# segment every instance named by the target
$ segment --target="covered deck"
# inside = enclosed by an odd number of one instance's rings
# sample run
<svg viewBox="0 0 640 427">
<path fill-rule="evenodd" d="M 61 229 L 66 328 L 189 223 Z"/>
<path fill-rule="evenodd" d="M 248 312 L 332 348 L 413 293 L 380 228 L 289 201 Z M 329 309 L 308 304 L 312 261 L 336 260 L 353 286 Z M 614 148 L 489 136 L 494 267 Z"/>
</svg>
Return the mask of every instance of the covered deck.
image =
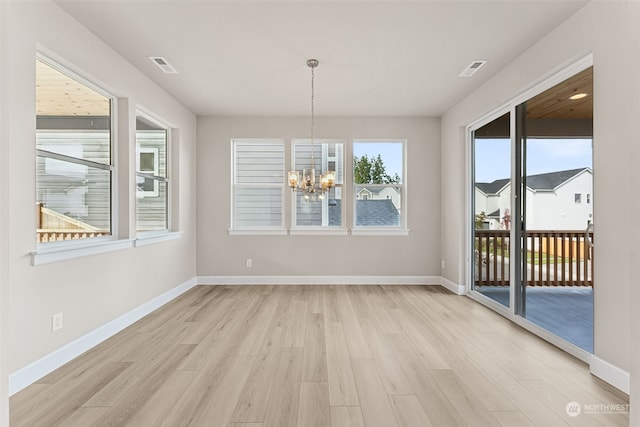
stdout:
<svg viewBox="0 0 640 427">
<path fill-rule="evenodd" d="M 537 230 L 527 232 L 526 238 L 527 252 L 527 268 L 526 307 L 525 318 L 563 339 L 589 352 L 593 352 L 593 247 L 589 245 L 584 231 L 565 231 Z M 475 290 L 509 308 L 509 230 L 475 230 Z M 593 233 L 589 233 L 589 237 L 593 242 Z"/>
</svg>

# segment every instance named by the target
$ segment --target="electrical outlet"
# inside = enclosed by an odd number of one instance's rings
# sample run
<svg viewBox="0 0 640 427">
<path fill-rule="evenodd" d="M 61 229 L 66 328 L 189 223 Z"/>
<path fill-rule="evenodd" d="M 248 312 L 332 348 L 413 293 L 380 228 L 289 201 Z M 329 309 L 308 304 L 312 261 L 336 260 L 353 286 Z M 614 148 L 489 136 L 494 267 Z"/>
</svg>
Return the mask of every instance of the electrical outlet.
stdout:
<svg viewBox="0 0 640 427">
<path fill-rule="evenodd" d="M 252 259 L 246 259 L 246 268 L 252 268 Z"/>
<path fill-rule="evenodd" d="M 52 331 L 60 330 L 63 326 L 63 314 L 61 311 L 60 313 L 54 314 L 52 317 L 51 327 Z"/>
<path fill-rule="evenodd" d="M 441 269 L 443 269 L 444 271 L 445 267 L 445 260 L 441 260 Z"/>
</svg>

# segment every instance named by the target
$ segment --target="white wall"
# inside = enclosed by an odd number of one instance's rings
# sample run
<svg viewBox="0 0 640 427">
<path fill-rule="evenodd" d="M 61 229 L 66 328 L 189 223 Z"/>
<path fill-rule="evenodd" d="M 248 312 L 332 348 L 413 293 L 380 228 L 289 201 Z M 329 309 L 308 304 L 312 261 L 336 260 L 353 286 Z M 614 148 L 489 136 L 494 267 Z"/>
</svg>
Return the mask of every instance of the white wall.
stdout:
<svg viewBox="0 0 640 427">
<path fill-rule="evenodd" d="M 375 139 L 390 138 L 407 140 L 407 153 L 408 227 L 411 231 L 408 236 L 230 236 L 227 231 L 230 225 L 231 139 L 241 137 L 281 138 L 285 140 L 286 168 L 290 165 L 290 143 L 292 138 L 305 138 L 309 131 L 309 117 L 288 118 L 202 117 L 198 120 L 198 253 L 198 276 L 245 276 L 249 275 L 274 276 L 439 276 L 440 208 L 440 152 L 439 120 L 422 118 L 338 118 L 318 117 L 316 121 L 316 135 L 321 138 L 345 139 L 345 176 L 352 176 L 351 142 L 354 138 Z M 348 186 L 344 191 L 343 208 L 347 210 L 347 225 L 352 220 L 353 207 L 346 197 L 353 189 Z M 287 188 L 286 223 L 290 224 L 290 192 Z M 248 270 L 245 266 L 245 258 L 253 259 L 253 268 Z M 312 251 L 309 260 L 300 255 L 305 251 Z M 324 252 L 333 254 L 331 261 L 323 257 Z"/>
<path fill-rule="evenodd" d="M 631 390 L 630 399 L 632 407 L 630 421 L 630 426 L 640 425 L 640 379 L 640 281 L 637 267 L 640 263 L 640 239 L 640 228 L 634 215 L 631 220 L 634 225 L 630 230 L 630 241 L 636 243 L 631 245 L 628 252 L 630 265 L 634 267 L 627 270 L 630 286 L 630 297 L 627 303 L 631 313 L 631 358 L 632 362 L 631 371 Z M 637 94 L 629 99 L 629 113 L 625 118 L 635 117 L 630 123 L 636 126 L 628 125 L 626 129 L 629 147 L 628 154 L 628 160 L 632 175 L 626 190 L 633 190 L 630 194 L 636 194 L 640 186 L 640 175 L 637 171 L 640 164 L 640 138 L 637 131 L 637 119 L 640 115 L 640 58 L 636 58 L 635 62 L 631 62 L 627 72 L 629 76 L 636 76 L 635 80 L 631 82 L 628 93 Z M 630 52 L 640 52 L 640 4 L 636 2 L 635 6 L 629 8 L 629 23 L 636 23 L 629 29 L 630 45 Z M 640 210 L 640 197 L 631 197 L 631 211 L 637 214 Z"/>
<path fill-rule="evenodd" d="M 637 164 L 630 168 L 629 153 L 638 143 L 637 123 L 640 116 L 637 100 L 640 89 L 638 34 L 638 3 L 634 1 L 603 2 L 593 0 L 583 8 L 445 114 L 442 119 L 442 181 L 452 188 L 442 192 L 442 256 L 451 268 L 444 271 L 444 277 L 456 283 L 465 284 L 466 255 L 465 242 L 466 205 L 465 192 L 467 187 L 465 134 L 464 126 L 497 108 L 545 77 L 592 51 L 594 64 L 594 187 L 596 235 L 597 246 L 595 260 L 595 356 L 627 372 L 631 369 L 631 335 L 630 285 L 637 287 L 637 261 L 632 262 L 624 255 L 637 246 L 638 238 L 632 240 L 630 230 L 638 229 L 636 218 L 631 216 L 631 194 L 636 194 L 638 189 L 630 184 L 637 181 Z"/>
<path fill-rule="evenodd" d="M 8 171 L 9 159 L 8 145 L 3 142 L 7 140 L 7 118 L 5 113 L 8 107 L 7 98 L 3 96 L 0 100 L 0 427 L 8 427 L 9 423 L 8 358 L 8 307 L 9 290 L 8 269 L 8 235 L 9 225 L 8 204 L 3 202 L 8 199 L 9 177 Z M 0 31 L 0 88 L 6 87 L 5 76 L 3 69 L 5 61 L 5 38 L 2 31 Z M 0 28 L 4 28 L 5 22 L 4 3 L 0 1 Z"/>
<path fill-rule="evenodd" d="M 34 2 L 2 2 L 2 132 L 0 206 L 0 236 L 3 265 L 9 263 L 8 286 L 4 267 L 0 281 L 5 291 L 1 295 L 4 310 L 7 286 L 10 295 L 9 340 L 2 340 L 2 350 L 9 346 L 8 371 L 14 372 L 142 304 L 195 277 L 195 155 L 196 117 L 49 0 Z M 128 97 L 131 114 L 138 104 L 180 129 L 180 144 L 174 152 L 181 175 L 172 177 L 179 186 L 179 229 L 185 232 L 181 239 L 33 267 L 28 254 L 35 249 L 35 57 L 37 48 L 70 66 L 77 72 L 119 97 Z M 51 314 L 64 312 L 64 328 L 54 333 L 50 330 Z M 120 176 L 120 189 L 133 191 L 130 168 Z M 122 219 L 131 223 L 132 213 L 123 212 Z M 121 157 L 127 159 L 127 150 L 121 150 Z M 7 169 L 6 154 L 12 155 Z M 11 228 L 7 232 L 7 214 Z M 1 383 L 6 384 L 5 371 Z"/>
</svg>

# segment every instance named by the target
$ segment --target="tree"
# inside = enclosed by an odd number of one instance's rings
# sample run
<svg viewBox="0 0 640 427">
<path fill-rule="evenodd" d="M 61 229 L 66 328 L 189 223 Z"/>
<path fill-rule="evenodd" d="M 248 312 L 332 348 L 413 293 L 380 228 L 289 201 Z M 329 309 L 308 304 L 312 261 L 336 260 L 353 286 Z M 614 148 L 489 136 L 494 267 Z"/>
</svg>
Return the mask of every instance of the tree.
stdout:
<svg viewBox="0 0 640 427">
<path fill-rule="evenodd" d="M 392 177 L 386 173 L 386 169 L 382 158 L 380 154 L 370 159 L 365 153 L 362 157 L 354 156 L 354 175 L 356 184 L 389 184 L 400 183 L 400 176 L 395 172 L 393 177 Z"/>
<path fill-rule="evenodd" d="M 385 172 L 385 167 L 382 159 L 379 153 L 378 156 L 372 161 L 371 168 L 371 183 L 376 184 L 380 184 L 384 183 L 385 177 L 387 176 Z"/>
<path fill-rule="evenodd" d="M 486 219 L 486 215 L 484 211 L 483 211 L 478 214 L 475 215 L 475 228 L 478 229 L 484 229 L 485 219 Z"/>
<path fill-rule="evenodd" d="M 361 157 L 354 156 L 354 176 L 356 184 L 364 184 L 371 183 L 371 164 L 366 154 Z"/>
</svg>

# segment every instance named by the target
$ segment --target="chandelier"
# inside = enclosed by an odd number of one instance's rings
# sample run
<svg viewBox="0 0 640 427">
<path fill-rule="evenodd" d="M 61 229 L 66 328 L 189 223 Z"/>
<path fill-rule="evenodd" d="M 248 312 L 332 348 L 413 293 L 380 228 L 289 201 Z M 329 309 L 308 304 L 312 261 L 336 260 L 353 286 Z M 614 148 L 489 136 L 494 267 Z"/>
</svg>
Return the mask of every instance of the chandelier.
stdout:
<svg viewBox="0 0 640 427">
<path fill-rule="evenodd" d="M 311 123 L 310 127 L 311 141 L 311 159 L 310 168 L 299 171 L 292 170 L 288 172 L 288 181 L 289 185 L 294 192 L 302 192 L 306 200 L 313 198 L 324 199 L 324 193 L 328 192 L 331 188 L 335 186 L 335 171 L 327 171 L 321 174 L 318 182 L 316 181 L 315 164 L 315 141 L 314 132 L 315 118 L 314 97 L 315 69 L 319 64 L 318 59 L 308 59 L 307 64 L 311 69 Z"/>
</svg>

